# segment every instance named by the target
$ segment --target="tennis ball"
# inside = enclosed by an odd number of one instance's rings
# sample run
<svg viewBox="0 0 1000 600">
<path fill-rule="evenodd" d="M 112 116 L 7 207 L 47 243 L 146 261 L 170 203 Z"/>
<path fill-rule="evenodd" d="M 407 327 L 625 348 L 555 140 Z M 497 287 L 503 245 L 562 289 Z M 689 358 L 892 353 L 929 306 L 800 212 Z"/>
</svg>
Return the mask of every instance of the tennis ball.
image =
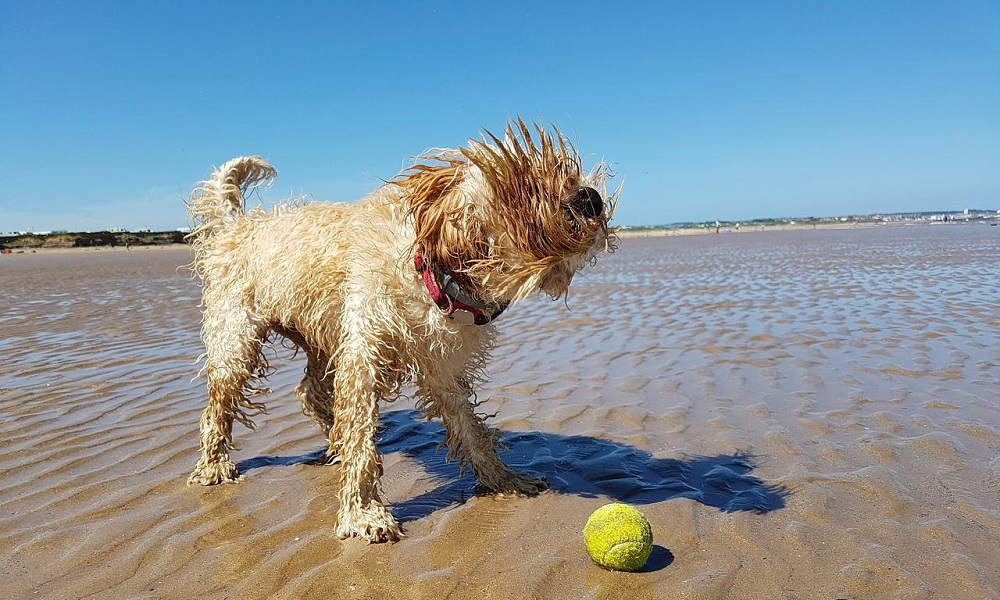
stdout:
<svg viewBox="0 0 1000 600">
<path fill-rule="evenodd" d="M 621 503 L 612 503 L 601 507 L 592 513 L 583 530 L 587 551 L 595 563 L 609 569 L 623 571 L 636 571 L 642 568 L 652 551 L 652 534 L 650 526 L 642 512 L 630 505 Z"/>
</svg>

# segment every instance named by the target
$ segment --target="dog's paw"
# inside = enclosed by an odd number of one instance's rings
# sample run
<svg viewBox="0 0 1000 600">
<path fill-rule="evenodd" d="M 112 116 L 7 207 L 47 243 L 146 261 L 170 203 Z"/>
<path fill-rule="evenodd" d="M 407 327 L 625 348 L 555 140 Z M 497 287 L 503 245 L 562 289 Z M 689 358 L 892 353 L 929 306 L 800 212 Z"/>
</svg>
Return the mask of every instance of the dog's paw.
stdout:
<svg viewBox="0 0 1000 600">
<path fill-rule="evenodd" d="M 373 501 L 370 506 L 366 508 L 356 507 L 350 510 L 341 509 L 338 513 L 338 525 L 336 531 L 339 538 L 344 539 L 352 537 L 356 537 L 366 540 L 370 543 L 397 542 L 404 536 L 393 515 L 382 505 Z"/>
<path fill-rule="evenodd" d="M 205 486 L 214 485 L 221 483 L 231 483 L 240 481 L 242 478 L 234 462 L 227 460 L 216 463 L 206 463 L 202 461 L 198 463 L 188 479 L 188 485 L 196 484 Z"/>
<path fill-rule="evenodd" d="M 533 476 L 527 473 L 511 470 L 506 470 L 497 477 L 491 478 L 488 482 L 484 479 L 480 485 L 482 490 L 502 497 L 511 496 L 535 496 L 548 489 L 548 484 L 542 479 Z"/>
</svg>

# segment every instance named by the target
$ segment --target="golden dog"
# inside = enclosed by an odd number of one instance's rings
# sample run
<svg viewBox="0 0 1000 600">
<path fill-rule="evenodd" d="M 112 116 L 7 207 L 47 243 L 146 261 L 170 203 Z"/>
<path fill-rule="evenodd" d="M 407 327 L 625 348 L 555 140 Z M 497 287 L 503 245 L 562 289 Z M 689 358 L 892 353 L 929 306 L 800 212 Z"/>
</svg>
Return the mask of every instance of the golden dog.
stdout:
<svg viewBox="0 0 1000 600">
<path fill-rule="evenodd" d="M 539 290 L 556 299 L 565 295 L 575 273 L 603 252 L 613 251 L 615 237 L 609 223 L 621 189 L 607 195 L 608 168 L 602 163 L 586 172 L 574 147 L 557 130 L 535 125 L 532 130 L 519 119 L 508 123 L 503 140 L 489 133 L 459 149 L 435 149 L 419 157 L 414 165 L 358 203 L 290 203 L 244 212 L 244 194 L 277 175 L 272 167 L 260 157 L 240 157 L 227 162 L 192 192 L 188 205 L 195 227 L 189 237 L 197 255 L 191 267 L 203 282 L 204 375 L 207 379 L 208 403 L 200 418 L 201 456 L 188 482 L 209 485 L 237 480 L 240 476 L 231 456 L 234 420 L 252 428 L 251 416 L 266 409 L 255 399 L 267 367 L 261 348 L 276 335 L 290 339 L 308 357 L 304 378 L 295 390 L 304 412 L 320 425 L 329 442 L 328 459 L 341 462 L 337 534 L 343 538 L 356 536 L 375 542 L 399 540 L 400 528 L 380 497 L 381 458 L 375 444 L 380 401 L 398 398 L 404 385 L 414 384 L 420 410 L 444 422 L 449 456 L 472 470 L 483 488 L 498 493 L 535 495 L 546 487 L 542 480 L 510 469 L 499 457 L 497 435 L 476 412 L 475 388 L 486 379 L 485 364 L 494 344 L 494 319 L 511 304 Z"/>
</svg>

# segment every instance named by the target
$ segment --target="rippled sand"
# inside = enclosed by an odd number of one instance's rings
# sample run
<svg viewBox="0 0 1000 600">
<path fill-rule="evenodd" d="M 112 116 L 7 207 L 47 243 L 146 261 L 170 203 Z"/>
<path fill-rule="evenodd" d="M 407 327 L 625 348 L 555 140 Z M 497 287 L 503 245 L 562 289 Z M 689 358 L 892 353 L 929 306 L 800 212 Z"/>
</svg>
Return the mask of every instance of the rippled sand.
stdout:
<svg viewBox="0 0 1000 600">
<path fill-rule="evenodd" d="M 619 251 L 579 277 L 567 309 L 542 299 L 525 302 L 500 321 L 503 337 L 492 366 L 493 383 L 481 393 L 509 445 L 508 461 L 547 478 L 553 490 L 535 499 L 475 497 L 473 480 L 442 459 L 440 426 L 420 421 L 406 401 L 385 407 L 381 448 L 386 454 L 385 491 L 409 536 L 398 544 L 371 546 L 334 537 L 336 468 L 307 465 L 325 446 L 315 425 L 300 413 L 292 392 L 303 366 L 278 347 L 268 415 L 258 418 L 259 431 L 237 430 L 244 483 L 190 488 L 184 482 L 197 457 L 197 420 L 204 401 L 202 381 L 192 381 L 199 352 L 198 287 L 179 266 L 191 258 L 185 249 L 0 256 L 0 525 L 0 598 L 634 598 L 751 599 L 998 598 L 1000 517 L 1000 230 L 983 225 L 790 232 L 623 240 Z M 612 498 L 634 503 L 647 513 L 657 545 L 644 573 L 606 572 L 589 562 L 579 534 L 589 513 Z"/>
</svg>

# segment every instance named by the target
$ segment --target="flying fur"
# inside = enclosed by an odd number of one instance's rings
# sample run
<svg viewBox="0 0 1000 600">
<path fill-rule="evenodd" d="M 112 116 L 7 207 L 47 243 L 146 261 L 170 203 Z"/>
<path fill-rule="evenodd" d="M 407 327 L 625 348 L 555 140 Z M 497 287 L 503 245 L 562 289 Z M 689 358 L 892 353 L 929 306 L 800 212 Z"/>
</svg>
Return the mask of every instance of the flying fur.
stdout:
<svg viewBox="0 0 1000 600">
<path fill-rule="evenodd" d="M 194 189 L 187 203 L 194 226 L 190 239 L 196 254 L 191 268 L 203 280 L 204 375 L 208 381 L 209 402 L 201 418 L 201 456 L 189 482 L 207 485 L 240 479 L 231 457 L 233 420 L 252 428 L 252 416 L 266 407 L 252 399 L 263 391 L 259 384 L 268 371 L 261 349 L 275 334 L 289 339 L 306 354 L 305 376 L 295 390 L 304 412 L 319 424 L 328 441 L 328 457 L 341 459 L 337 534 L 375 541 L 396 540 L 402 531 L 380 498 L 382 463 L 374 442 L 380 402 L 395 399 L 406 384 L 414 384 L 420 410 L 444 421 L 449 456 L 473 471 L 485 489 L 503 493 L 534 494 L 545 487 L 537 478 L 511 470 L 498 458 L 496 434 L 475 411 L 475 390 L 486 380 L 485 365 L 495 342 L 495 325 L 467 326 L 443 312 L 431 300 L 412 261 L 419 252 L 434 270 L 450 273 L 467 293 L 489 302 L 515 302 L 538 290 L 554 298 L 564 297 L 575 273 L 614 248 L 615 234 L 609 223 L 620 192 L 607 193 L 608 169 L 603 163 L 585 173 L 576 150 L 556 129 L 531 128 L 519 119 L 508 123 L 502 139 L 489 133 L 459 149 L 435 149 L 419 157 L 414 165 L 357 203 L 287 203 L 270 210 L 243 210 L 248 191 L 275 178 L 275 170 L 260 157 L 242 157 L 227 162 Z M 604 201 L 597 206 L 580 201 L 592 187 Z"/>
</svg>

